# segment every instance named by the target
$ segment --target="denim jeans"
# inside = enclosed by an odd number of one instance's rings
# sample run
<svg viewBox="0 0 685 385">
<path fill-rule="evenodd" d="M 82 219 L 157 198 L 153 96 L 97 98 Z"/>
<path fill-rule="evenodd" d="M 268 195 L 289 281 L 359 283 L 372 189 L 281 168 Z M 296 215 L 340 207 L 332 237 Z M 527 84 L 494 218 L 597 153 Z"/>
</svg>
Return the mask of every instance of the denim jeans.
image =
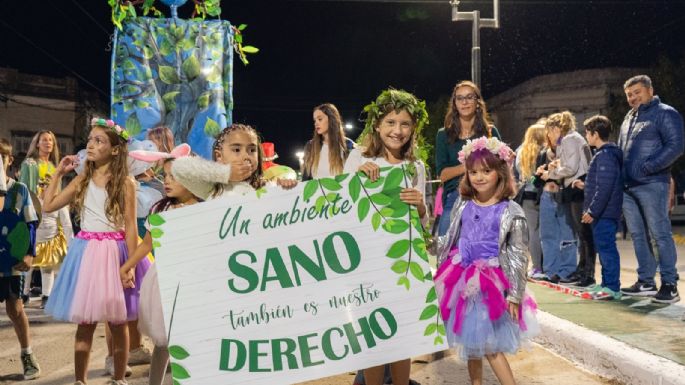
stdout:
<svg viewBox="0 0 685 385">
<path fill-rule="evenodd" d="M 569 206 L 556 202 L 550 192 L 543 191 L 540 203 L 540 221 L 539 225 L 541 242 L 543 255 L 543 270 L 550 277 L 556 274 L 562 278 L 567 278 L 576 270 L 577 242 L 572 229 Z"/>
<path fill-rule="evenodd" d="M 602 282 L 601 285 L 615 291 L 620 291 L 620 258 L 616 243 L 616 234 L 618 227 L 618 220 L 614 219 L 600 218 L 593 221 L 592 228 L 594 240 L 594 244 L 598 252 L 601 265 Z"/>
<path fill-rule="evenodd" d="M 459 193 L 456 189 L 447 193 L 443 203 L 443 212 L 440 219 L 438 230 L 438 236 L 442 236 L 446 234 L 450 226 L 450 222 L 451 212 L 458 197 L 459 197 Z"/>
<path fill-rule="evenodd" d="M 654 285 L 657 263 L 651 244 L 651 240 L 655 240 L 658 256 L 658 262 L 660 270 L 662 284 L 666 283 L 675 284 L 678 279 L 676 264 L 677 257 L 670 220 L 668 214 L 669 184 L 657 182 L 631 187 L 624 191 L 623 212 L 632 240 L 638 263 L 637 273 L 639 281 Z"/>
<path fill-rule="evenodd" d="M 535 200 L 524 199 L 521 205 L 524 211 L 529 231 L 529 250 L 533 267 L 533 269 L 537 269 L 544 272 L 542 262 L 543 258 L 540 238 L 539 219 L 540 215 L 539 208 Z"/>
</svg>

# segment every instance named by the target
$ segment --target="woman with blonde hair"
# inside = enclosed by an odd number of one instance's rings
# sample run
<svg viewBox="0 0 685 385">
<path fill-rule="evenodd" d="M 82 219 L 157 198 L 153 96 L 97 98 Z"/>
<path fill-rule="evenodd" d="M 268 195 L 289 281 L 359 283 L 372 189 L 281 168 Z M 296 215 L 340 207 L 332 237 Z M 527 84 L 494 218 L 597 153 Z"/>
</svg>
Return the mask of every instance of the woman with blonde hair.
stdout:
<svg viewBox="0 0 685 385">
<path fill-rule="evenodd" d="M 23 299 L 27 300 L 30 292 L 34 268 L 40 268 L 41 278 L 41 309 L 45 306 L 51 292 L 55 278 L 63 259 L 66 254 L 68 241 L 72 238 L 71 218 L 67 206 L 59 210 L 51 213 L 42 213 L 40 223 L 36 231 L 36 255 L 32 267 L 27 274 L 23 290 Z M 41 200 L 44 189 L 48 186 L 60 160 L 58 144 L 54 133 L 48 130 L 40 130 L 33 138 L 28 149 L 26 159 L 22 162 L 19 181 L 26 185 L 34 196 Z"/>
<path fill-rule="evenodd" d="M 576 130 L 576 119 L 570 111 L 564 111 L 550 115 L 546 123 L 546 129 L 549 140 L 557 145 L 557 159 L 549 165 L 548 170 L 541 175 L 544 180 L 551 179 L 559 180 L 561 185 L 558 202 L 567 218 L 572 230 L 572 236 L 565 239 L 560 239 L 561 244 L 555 246 L 562 249 L 574 249 L 573 260 L 564 260 L 559 276 L 562 283 L 572 283 L 582 287 L 588 287 L 595 284 L 594 275 L 596 257 L 591 227 L 580 223 L 584 196 L 583 191 L 573 187 L 572 182 L 577 179 L 583 179 L 588 170 L 591 157 L 590 147 L 585 140 Z M 570 265 L 575 265 L 576 250 L 580 246 L 580 258 L 577 268 L 572 269 Z M 543 252 L 547 255 L 543 239 Z"/>
<path fill-rule="evenodd" d="M 535 175 L 537 159 L 547 140 L 546 138 L 545 125 L 546 118 L 542 118 L 528 128 L 526 131 L 523 142 L 516 152 L 516 161 L 515 165 L 518 177 L 517 184 L 519 191 L 517 195 L 517 201 L 522 207 L 524 211 L 528 225 L 529 239 L 529 251 L 532 262 L 532 268 L 528 275 L 533 279 L 540 279 L 544 277 L 542 266 L 542 259 L 543 257 L 539 233 L 539 204 L 540 200 L 537 188 L 533 183 L 533 179 Z"/>
<path fill-rule="evenodd" d="M 470 81 L 460 81 L 454 88 L 449 103 L 444 122 L 444 127 L 439 130 L 436 136 L 435 149 L 436 163 L 436 173 L 443 184 L 443 211 L 438 228 L 438 235 L 442 236 L 447 232 L 450 222 L 450 213 L 459 195 L 458 188 L 461 179 L 465 172 L 464 166 L 458 159 L 458 155 L 467 140 L 483 136 L 501 138 L 500 134 L 497 129 L 492 123 L 488 114 L 485 102 L 477 85 Z"/>
<path fill-rule="evenodd" d="M 342 173 L 347 157 L 354 146 L 354 142 L 350 139 L 345 137 L 342 125 L 342 118 L 336 106 L 330 103 L 324 103 L 314 108 L 313 115 L 314 129 L 313 134 L 313 138 L 306 144 L 304 158 L 301 171 L 303 180 L 313 179 L 336 176 Z"/>
</svg>

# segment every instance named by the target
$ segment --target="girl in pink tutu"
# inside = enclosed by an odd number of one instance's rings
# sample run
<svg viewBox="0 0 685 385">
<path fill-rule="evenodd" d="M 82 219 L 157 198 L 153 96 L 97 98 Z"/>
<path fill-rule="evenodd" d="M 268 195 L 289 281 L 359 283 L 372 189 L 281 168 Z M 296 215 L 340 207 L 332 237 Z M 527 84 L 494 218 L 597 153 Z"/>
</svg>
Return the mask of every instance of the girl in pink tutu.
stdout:
<svg viewBox="0 0 685 385">
<path fill-rule="evenodd" d="M 439 298 L 441 314 L 446 326 L 448 341 L 458 351 L 461 358 L 467 362 L 472 384 L 482 385 L 482 358 L 486 357 L 501 384 L 515 384 L 513 374 L 504 353 L 516 353 L 522 341 L 537 333 L 538 329 L 534 314 L 537 305 L 525 290 L 528 260 L 526 219 L 521 207 L 509 199 L 514 193 L 511 169 L 514 153 L 509 147 L 495 138 L 482 137 L 468 142 L 459 153 L 459 161 L 466 166 L 466 178 L 462 179 L 459 189 L 461 197 L 452 210 L 449 232 L 439 240 L 438 270 L 434 279 Z"/>
<path fill-rule="evenodd" d="M 120 267 L 120 276 L 124 287 L 129 288 L 140 286 L 139 318 L 138 327 L 142 333 L 150 337 L 155 345 L 152 356 L 149 379 L 149 385 L 159 385 L 163 383 L 167 366 L 169 361 L 168 342 L 164 321 L 156 265 L 152 266 L 141 282 L 135 279 L 135 268 L 140 261 L 144 260 L 153 248 L 152 238 L 148 228 L 141 243 L 129 259 Z M 186 144 L 182 144 L 173 149 L 170 153 L 141 151 L 133 151 L 129 154 L 132 158 L 149 162 L 160 162 L 163 168 L 165 197 L 154 205 L 151 210 L 153 214 L 198 203 L 200 200 L 176 180 L 171 173 L 171 167 L 174 159 L 188 156 L 191 148 Z M 147 228 L 149 222 L 145 222 Z"/>
<path fill-rule="evenodd" d="M 127 157 L 127 142 L 129 135 L 124 129 L 109 120 L 94 118 L 91 123 L 84 169 L 64 190 L 56 194 L 63 176 L 77 166 L 78 160 L 77 156 L 66 156 L 59 164 L 44 197 L 43 207 L 46 212 L 55 211 L 71 203 L 80 218 L 81 230 L 71 242 L 60 273 L 45 308 L 46 313 L 57 319 L 78 324 L 75 340 L 75 385 L 82 385 L 86 383 L 87 370 L 93 335 L 98 322 L 108 322 L 113 338 L 114 377 L 108 384 L 125 385 L 124 375 L 128 356 L 128 330 L 125 322 L 137 319 L 138 289 L 124 289 L 119 274 L 119 267 L 128 259 L 128 250 L 135 250 L 137 242 L 136 211 L 136 182 L 128 176 Z M 139 275 L 150 266 L 141 264 L 137 269 Z"/>
</svg>

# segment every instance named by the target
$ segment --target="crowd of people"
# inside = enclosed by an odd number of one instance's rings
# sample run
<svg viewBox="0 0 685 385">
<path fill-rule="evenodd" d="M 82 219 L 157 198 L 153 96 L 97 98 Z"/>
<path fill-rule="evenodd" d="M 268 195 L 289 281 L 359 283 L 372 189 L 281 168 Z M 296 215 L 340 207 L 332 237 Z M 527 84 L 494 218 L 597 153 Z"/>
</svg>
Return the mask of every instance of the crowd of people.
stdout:
<svg viewBox="0 0 685 385">
<path fill-rule="evenodd" d="M 443 123 L 435 141 L 435 172 L 442 186 L 437 198 L 443 213 L 435 219 L 438 264 L 435 283 L 448 342 L 467 363 L 472 384 L 482 384 L 482 361 L 485 357 L 502 384 L 516 383 L 504 353 L 515 353 L 523 342 L 538 333 L 535 302 L 526 290 L 527 279 L 543 280 L 588 291 L 596 299 L 618 299 L 621 295 L 651 296 L 654 302 L 669 303 L 678 302 L 676 252 L 668 216 L 670 167 L 684 151 L 683 120 L 678 112 L 658 99 L 648 76 L 640 75 L 627 80 L 624 88 L 630 108 L 620 129 L 617 144 L 611 142 L 613 127 L 608 117 L 596 115 L 583 122 L 584 138 L 571 111 L 554 112 L 530 126 L 516 152 L 507 146 L 489 116 L 480 88 L 468 80 L 455 85 Z M 26 241 L 13 266 L 1 266 L 0 295 L 20 342 L 24 379 L 39 378 L 41 371 L 30 343 L 28 319 L 23 307 L 32 291 L 41 286 L 40 308 L 57 320 L 77 323 L 74 359 L 75 385 L 85 385 L 94 331 L 99 322 L 106 323 L 108 355 L 104 365 L 113 385 L 123 385 L 131 372 L 129 365 L 150 363 L 149 384 L 162 384 L 169 360 L 152 240 L 146 219 L 149 215 L 214 199 L 239 196 L 267 184 L 263 167 L 275 157 L 265 158 L 259 133 L 249 125 L 233 124 L 217 135 L 211 161 L 194 156 L 187 143 L 176 146 L 170 129 L 161 127 L 149 130 L 147 143 L 132 145 L 127 131 L 110 120 L 93 118 L 85 152 L 60 158 L 55 134 L 41 130 L 34 137 L 17 179 L 10 178 L 9 167 L 13 161 L 11 143 L 0 138 L 0 212 L 4 221 L 13 214 L 24 225 Z M 401 190 L 399 199 L 415 208 L 424 225 L 430 222 L 426 190 L 428 173 L 416 147 L 428 118 L 425 103 L 406 91 L 387 89 L 363 109 L 367 114 L 364 130 L 356 143 L 344 135 L 340 113 L 330 102 L 313 108 L 313 138 L 306 144 L 300 179 L 322 178 L 360 171 L 373 181 L 379 179 L 382 167 L 403 165 L 412 170 L 411 187 Z M 380 385 L 390 378 L 395 385 L 413 384 L 409 358 L 359 371 L 354 384 Z M 627 287 L 620 287 L 620 259 L 615 238 L 622 217 L 627 223 L 639 265 L 637 282 Z M 295 186 L 298 180 L 274 178 L 273 182 L 286 190 Z M 601 262 L 601 283 L 595 281 L 596 254 Z M 152 353 L 143 346 L 141 332 L 153 341 Z M 655 279 L 657 267 L 662 279 L 658 291 Z M 63 180 L 74 171 L 77 175 L 66 184 Z M 273 145 L 263 147 L 273 154 Z"/>
</svg>

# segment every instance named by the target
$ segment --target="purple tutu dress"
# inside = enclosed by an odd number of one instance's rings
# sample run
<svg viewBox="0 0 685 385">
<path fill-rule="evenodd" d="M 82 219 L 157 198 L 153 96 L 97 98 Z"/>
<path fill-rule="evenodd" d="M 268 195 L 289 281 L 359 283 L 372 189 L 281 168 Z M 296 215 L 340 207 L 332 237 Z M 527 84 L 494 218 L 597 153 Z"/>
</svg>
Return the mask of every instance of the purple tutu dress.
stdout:
<svg viewBox="0 0 685 385">
<path fill-rule="evenodd" d="M 499 248 L 498 243 L 500 222 L 502 214 L 509 202 L 505 201 L 489 206 L 479 206 L 470 200 L 464 209 L 461 219 L 460 236 L 456 244 L 450 250 L 450 257 L 441 264 L 435 276 L 435 282 L 440 304 L 441 314 L 446 326 L 447 338 L 450 346 L 457 349 L 462 360 L 479 359 L 487 354 L 502 353 L 514 353 L 520 348 L 522 340 L 530 338 L 540 332 L 534 314 L 537 307 L 532 297 L 526 293 L 519 306 L 519 319 L 513 321 L 508 311 L 506 292 L 510 284 L 499 264 Z"/>
</svg>

